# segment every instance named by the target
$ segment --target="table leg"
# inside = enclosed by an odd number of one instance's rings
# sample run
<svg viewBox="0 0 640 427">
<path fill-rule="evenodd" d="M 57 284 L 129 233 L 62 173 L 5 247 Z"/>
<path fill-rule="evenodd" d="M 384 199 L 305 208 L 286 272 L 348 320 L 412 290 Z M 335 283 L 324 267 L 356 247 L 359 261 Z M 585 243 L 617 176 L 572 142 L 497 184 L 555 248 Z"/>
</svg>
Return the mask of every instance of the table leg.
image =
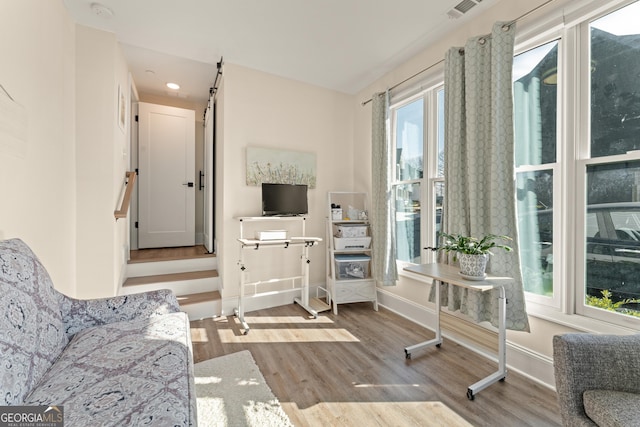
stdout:
<svg viewBox="0 0 640 427">
<path fill-rule="evenodd" d="M 469 400 L 473 400 L 476 393 L 496 382 L 504 380 L 507 374 L 506 363 L 506 296 L 504 287 L 498 287 L 499 293 L 499 317 L 498 346 L 498 371 L 490 375 L 470 386 L 467 391 L 467 396 Z"/>
<path fill-rule="evenodd" d="M 442 343 L 442 339 L 440 323 L 440 311 L 441 307 L 440 302 L 440 292 L 441 282 L 434 280 L 432 285 L 435 286 L 435 333 L 436 335 L 434 339 L 429 340 L 416 344 L 404 348 L 406 359 L 411 359 L 411 353 L 416 350 L 435 345 L 436 347 L 440 347 Z"/>
<path fill-rule="evenodd" d="M 294 298 L 294 302 L 299 304 L 303 308 L 315 318 L 319 317 L 317 311 L 312 308 L 309 304 L 309 267 L 310 261 L 308 257 L 308 245 L 305 245 L 301 257 L 301 268 L 303 275 L 302 281 L 302 285 L 301 298 Z"/>
<path fill-rule="evenodd" d="M 245 287 L 244 278 L 244 273 L 246 269 L 244 263 L 241 248 L 240 256 L 240 260 L 238 264 L 240 267 L 240 293 L 238 299 L 238 307 L 234 309 L 234 314 L 240 321 L 242 325 L 244 330 L 243 334 L 247 335 L 249 331 L 249 326 L 244 317 L 244 285 Z"/>
</svg>

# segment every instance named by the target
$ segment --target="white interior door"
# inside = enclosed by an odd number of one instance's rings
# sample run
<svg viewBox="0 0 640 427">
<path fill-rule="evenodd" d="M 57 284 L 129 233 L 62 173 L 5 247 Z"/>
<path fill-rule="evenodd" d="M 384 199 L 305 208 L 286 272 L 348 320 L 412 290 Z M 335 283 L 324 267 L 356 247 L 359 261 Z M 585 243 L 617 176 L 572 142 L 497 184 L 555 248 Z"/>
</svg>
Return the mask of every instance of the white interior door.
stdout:
<svg viewBox="0 0 640 427">
<path fill-rule="evenodd" d="M 195 111 L 146 103 L 139 103 L 139 191 L 138 244 L 139 248 L 191 246 L 195 243 Z"/>
<path fill-rule="evenodd" d="M 204 245 L 208 252 L 212 253 L 216 250 L 214 249 L 213 212 L 213 176 L 214 124 L 215 116 L 214 100 L 211 96 L 205 118 L 204 139 L 204 225 L 203 229 L 204 239 Z"/>
</svg>

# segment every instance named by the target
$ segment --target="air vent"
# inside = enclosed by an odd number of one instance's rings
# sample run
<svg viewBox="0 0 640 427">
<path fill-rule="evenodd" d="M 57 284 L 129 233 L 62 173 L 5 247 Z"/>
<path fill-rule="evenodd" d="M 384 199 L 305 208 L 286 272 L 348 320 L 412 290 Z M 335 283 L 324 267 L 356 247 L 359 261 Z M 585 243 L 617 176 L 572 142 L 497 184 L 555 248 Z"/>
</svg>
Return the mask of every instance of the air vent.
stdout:
<svg viewBox="0 0 640 427">
<path fill-rule="evenodd" d="M 447 13 L 448 17 L 453 19 L 458 18 L 467 13 L 471 9 L 481 2 L 483 0 L 463 0 Z"/>
</svg>

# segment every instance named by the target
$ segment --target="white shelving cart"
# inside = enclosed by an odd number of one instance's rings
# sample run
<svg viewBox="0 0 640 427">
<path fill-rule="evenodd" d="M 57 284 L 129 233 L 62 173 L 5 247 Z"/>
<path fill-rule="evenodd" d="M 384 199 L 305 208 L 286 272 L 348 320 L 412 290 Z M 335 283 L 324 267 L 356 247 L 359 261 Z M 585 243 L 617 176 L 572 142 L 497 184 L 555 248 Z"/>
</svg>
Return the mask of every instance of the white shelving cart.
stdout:
<svg viewBox="0 0 640 427">
<path fill-rule="evenodd" d="M 368 216 L 368 194 L 361 192 L 329 192 L 327 200 L 328 211 L 327 228 L 327 285 L 329 301 L 332 305 L 334 314 L 338 314 L 337 304 L 361 302 L 372 302 L 374 309 L 378 310 L 376 285 L 371 275 L 372 241 Z"/>
<path fill-rule="evenodd" d="M 245 320 L 244 315 L 246 298 L 265 295 L 257 291 L 260 285 L 271 284 L 278 282 L 290 282 L 291 286 L 283 291 L 300 290 L 302 295 L 293 300 L 315 317 L 322 311 L 329 310 L 330 306 L 316 298 L 309 300 L 309 248 L 317 245 L 323 240 L 319 237 L 306 236 L 305 227 L 306 217 L 302 216 L 279 217 L 263 216 L 260 217 L 239 217 L 240 235 L 238 239 L 240 250 L 238 265 L 240 269 L 240 285 L 238 301 L 238 307 L 233 311 L 243 326 L 245 336 L 249 331 L 249 326 Z M 255 251 L 261 251 L 269 249 L 290 250 L 297 250 L 293 248 L 299 249 L 300 263 L 299 274 L 285 277 L 278 277 L 254 281 L 245 281 L 248 268 L 245 255 L 246 250 Z M 257 223 L 258 227 L 253 227 L 253 234 L 245 228 L 245 223 Z M 253 287 L 253 293 L 246 295 L 246 287 Z M 289 227 L 294 223 L 294 231 L 287 230 L 287 222 Z M 299 236 L 288 236 L 292 233 L 299 233 Z M 267 294 L 272 294 L 275 292 L 270 290 Z M 274 225 L 279 229 L 273 229 Z"/>
</svg>

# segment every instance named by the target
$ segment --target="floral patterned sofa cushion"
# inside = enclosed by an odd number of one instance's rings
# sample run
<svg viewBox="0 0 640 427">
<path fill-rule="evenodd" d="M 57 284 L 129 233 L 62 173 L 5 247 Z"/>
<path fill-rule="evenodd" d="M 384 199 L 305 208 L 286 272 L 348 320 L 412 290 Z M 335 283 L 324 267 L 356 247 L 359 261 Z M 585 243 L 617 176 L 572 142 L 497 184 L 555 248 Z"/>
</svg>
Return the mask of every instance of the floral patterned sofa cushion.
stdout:
<svg viewBox="0 0 640 427">
<path fill-rule="evenodd" d="M 52 402 L 64 406 L 65 423 L 79 426 L 100 425 L 124 426 L 128 425 L 189 426 L 194 419 L 195 409 L 188 405 L 194 400 L 193 377 L 189 336 L 189 322 L 185 313 L 174 313 L 168 315 L 139 320 L 120 322 L 85 329 L 75 335 L 59 359 L 47 373 L 39 385 L 24 403 L 30 405 L 48 405 Z"/>
<path fill-rule="evenodd" d="M 19 239 L 0 241 L 0 405 L 40 404 L 65 405 L 65 425 L 196 425 L 196 403 L 189 325 L 187 315 L 181 312 L 175 296 L 169 289 L 101 299 L 81 300 L 70 298 L 56 291 L 44 267 L 28 246 Z"/>
<path fill-rule="evenodd" d="M 68 343 L 64 328 L 60 304 L 60 294 L 54 290 L 50 277 L 33 252 L 20 240 L 0 241 L 0 389 L 2 393 L 0 397 L 0 405 L 12 405 L 21 404 L 28 393 L 41 379 Z"/>
</svg>

